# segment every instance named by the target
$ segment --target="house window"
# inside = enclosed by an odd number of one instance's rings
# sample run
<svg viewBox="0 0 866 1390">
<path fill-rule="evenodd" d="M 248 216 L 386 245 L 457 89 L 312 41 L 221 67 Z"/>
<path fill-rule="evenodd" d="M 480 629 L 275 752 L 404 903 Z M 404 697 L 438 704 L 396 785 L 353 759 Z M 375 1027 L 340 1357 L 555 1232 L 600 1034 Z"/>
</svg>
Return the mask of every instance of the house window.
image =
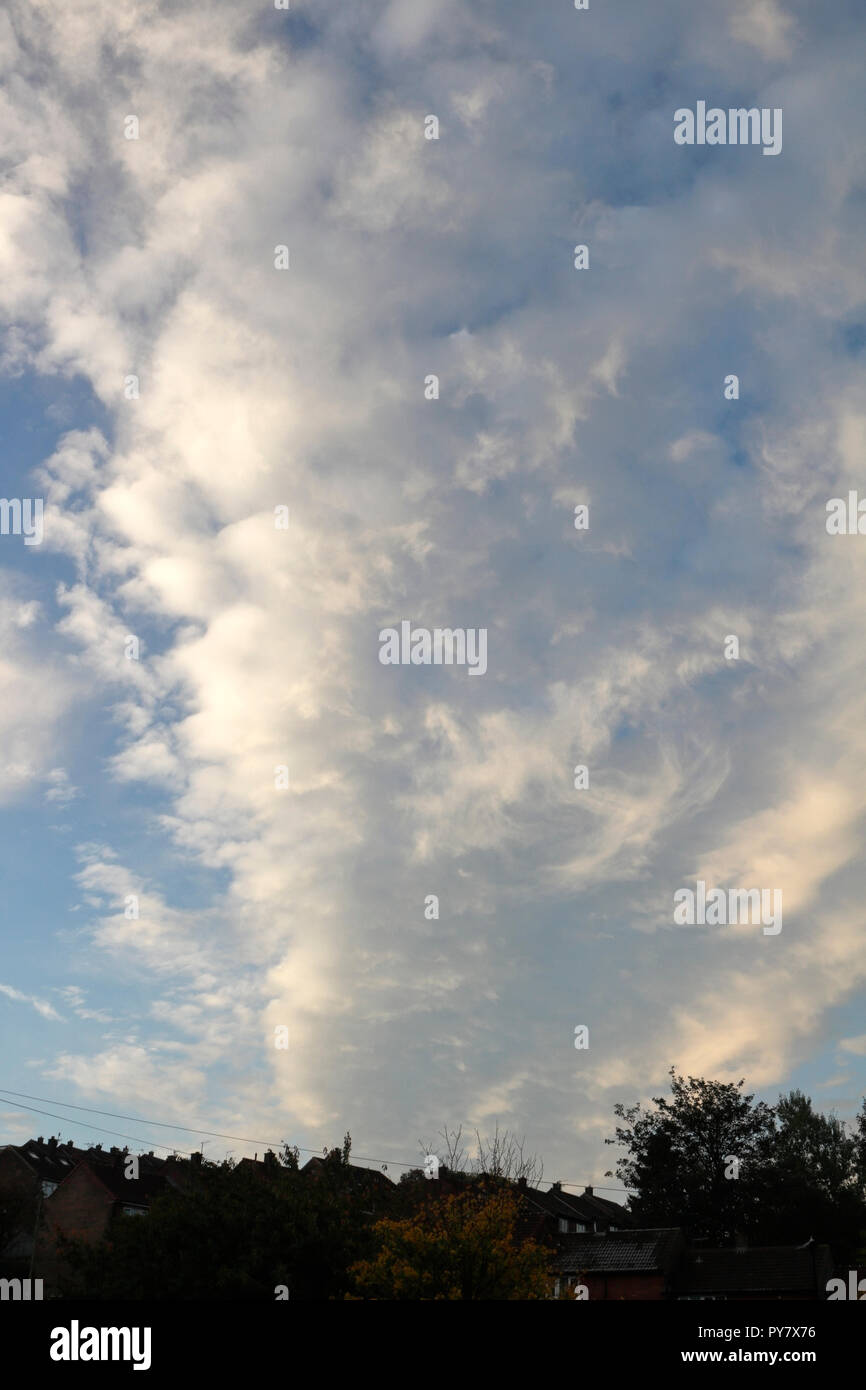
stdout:
<svg viewBox="0 0 866 1390">
<path fill-rule="evenodd" d="M 47 1197 L 51 1195 L 58 1185 L 56 1182 L 48 1180 L 43 1180 L 41 1184 L 42 1195 Z"/>
<path fill-rule="evenodd" d="M 134 1205 L 124 1205 L 122 1210 L 125 1215 L 145 1215 L 147 1210 L 145 1207 Z"/>
<path fill-rule="evenodd" d="M 588 1231 L 588 1227 L 585 1223 L 575 1222 L 575 1231 L 579 1233 L 585 1233 Z"/>
<path fill-rule="evenodd" d="M 568 1223 L 567 1219 L 559 1218 L 558 1223 L 558 1229 L 560 1233 L 568 1233 Z"/>
</svg>

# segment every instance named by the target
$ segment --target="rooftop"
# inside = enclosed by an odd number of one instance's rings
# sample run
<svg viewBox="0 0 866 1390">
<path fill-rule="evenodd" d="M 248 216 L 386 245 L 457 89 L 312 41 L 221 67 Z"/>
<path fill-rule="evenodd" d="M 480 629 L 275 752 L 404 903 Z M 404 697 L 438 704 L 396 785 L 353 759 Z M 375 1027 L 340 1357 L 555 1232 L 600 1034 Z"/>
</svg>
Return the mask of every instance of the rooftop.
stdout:
<svg viewBox="0 0 866 1390">
<path fill-rule="evenodd" d="M 562 1273 L 668 1272 L 673 1266 L 682 1249 L 684 1242 L 681 1230 L 675 1227 L 563 1236 L 557 1264 Z"/>
</svg>

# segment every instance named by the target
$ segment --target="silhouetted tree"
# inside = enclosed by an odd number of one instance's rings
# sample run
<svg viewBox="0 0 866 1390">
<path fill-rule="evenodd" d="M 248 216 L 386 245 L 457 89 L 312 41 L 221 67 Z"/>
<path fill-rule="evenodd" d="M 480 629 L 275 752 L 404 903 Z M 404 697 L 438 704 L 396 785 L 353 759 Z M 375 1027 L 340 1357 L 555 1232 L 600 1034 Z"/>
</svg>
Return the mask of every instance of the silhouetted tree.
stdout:
<svg viewBox="0 0 866 1390">
<path fill-rule="evenodd" d="M 633 1192 L 628 1207 L 643 1225 L 681 1225 L 691 1237 L 726 1245 L 740 1232 L 760 1244 L 801 1244 L 810 1239 L 830 1244 L 839 1263 L 854 1258 L 866 1225 L 863 1176 L 866 1157 L 866 1103 L 851 1134 L 839 1119 L 814 1111 L 810 1098 L 796 1090 L 781 1096 L 774 1108 L 743 1092 L 744 1079 L 735 1084 L 679 1076 L 670 1068 L 672 1100 L 653 1098 L 654 1110 L 616 1105 L 615 1114 L 625 1122 L 604 1142 L 622 1145 L 627 1151 L 617 1164 L 616 1174 Z"/>
<path fill-rule="evenodd" d="M 670 1068 L 672 1099 L 653 1097 L 654 1110 L 616 1105 L 615 1114 L 625 1122 L 615 1129 L 615 1138 L 604 1141 L 624 1146 L 628 1152 L 617 1163 L 616 1174 L 633 1193 L 628 1206 L 641 1224 L 648 1226 L 683 1226 L 692 1238 L 705 1238 L 715 1243 L 729 1242 L 738 1230 L 749 1227 L 754 1217 L 754 1201 L 746 1176 L 755 1170 L 764 1143 L 772 1138 L 774 1109 L 742 1091 L 746 1081 L 728 1083 L 681 1076 Z M 739 1171 L 739 1177 L 726 1176 Z"/>
</svg>

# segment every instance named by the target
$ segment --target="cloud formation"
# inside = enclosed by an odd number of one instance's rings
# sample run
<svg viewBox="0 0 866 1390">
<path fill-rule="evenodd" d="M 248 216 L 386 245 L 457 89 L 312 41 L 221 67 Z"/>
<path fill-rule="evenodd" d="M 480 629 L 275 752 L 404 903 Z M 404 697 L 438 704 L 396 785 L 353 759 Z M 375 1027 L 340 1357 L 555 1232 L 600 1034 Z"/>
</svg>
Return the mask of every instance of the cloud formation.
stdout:
<svg viewBox="0 0 866 1390">
<path fill-rule="evenodd" d="M 46 500 L 44 547 L 3 598 L 9 746 L 22 750 L 2 789 L 13 798 L 40 776 L 54 802 L 69 801 L 66 711 L 83 702 L 114 730 L 73 807 L 105 784 L 140 824 L 135 841 L 113 849 L 109 825 L 80 854 L 87 918 L 68 961 L 98 977 L 110 1016 L 120 1012 L 111 987 L 136 980 L 131 1026 L 45 1062 L 47 1076 L 175 1118 L 202 1113 L 325 1143 L 349 1128 L 369 1151 L 413 1157 L 416 1137 L 447 1123 L 507 1124 L 563 1170 L 596 1178 L 613 1104 L 657 1089 L 668 1066 L 776 1088 L 823 1039 L 829 1017 L 866 982 L 859 855 L 866 798 L 862 655 L 864 557 L 857 538 L 827 536 L 823 505 L 861 480 L 866 283 L 861 247 L 863 152 L 838 134 L 862 120 L 851 6 L 819 17 L 776 0 L 709 11 L 688 5 L 541 14 L 516 6 L 398 3 L 250 14 L 246 6 L 12 2 L 0 27 L 6 179 L 0 197 L 0 298 L 6 373 L 86 383 L 93 400 L 36 473 Z M 783 154 L 675 147 L 673 110 L 700 99 L 785 109 Z M 785 930 L 675 928 L 672 894 L 695 880 L 783 890 Z M 378 631 L 406 619 L 423 626 L 487 627 L 489 671 L 379 665 Z M 590 1027 L 589 1051 L 571 1046 L 576 1023 Z M 574 270 L 574 244 L 589 246 L 589 270 Z M 740 377 L 739 401 L 722 396 L 728 372 Z M 726 635 L 739 635 L 740 660 L 724 659 Z M 439 920 L 424 919 L 425 895 L 439 895 Z M 424 140 L 427 114 L 439 116 L 439 141 Z M 591 508 L 587 532 L 572 524 L 579 503 Z M 272 1047 L 279 1024 L 291 1033 L 288 1053 Z M 589 767 L 589 789 L 574 789 L 575 765 Z"/>
</svg>

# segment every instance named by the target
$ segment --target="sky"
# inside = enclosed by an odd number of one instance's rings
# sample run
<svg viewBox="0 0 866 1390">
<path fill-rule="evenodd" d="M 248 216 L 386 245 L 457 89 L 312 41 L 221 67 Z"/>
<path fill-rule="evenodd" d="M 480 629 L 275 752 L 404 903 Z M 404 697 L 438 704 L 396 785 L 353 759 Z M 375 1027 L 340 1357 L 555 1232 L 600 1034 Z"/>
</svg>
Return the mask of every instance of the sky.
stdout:
<svg viewBox="0 0 866 1390">
<path fill-rule="evenodd" d="M 856 1 L 736 0 L 724 5 L 431 0 L 266 3 L 9 0 L 0 17 L 0 455 L 4 498 L 44 499 L 43 542 L 0 535 L 0 871 L 4 887 L 0 996 L 0 1144 L 57 1132 L 78 1142 L 195 1149 L 207 1129 L 206 1158 L 240 1157 L 284 1140 L 314 1152 L 343 1140 L 396 1176 L 445 1127 L 523 1135 L 550 1179 L 612 1186 L 614 1107 L 666 1093 L 668 1071 L 747 1083 L 764 1100 L 799 1086 L 823 1109 L 851 1119 L 866 1088 L 866 722 L 866 538 L 827 533 L 827 501 L 863 488 L 866 346 L 864 20 Z M 782 110 L 782 150 L 675 143 L 675 112 L 698 105 Z M 676 924 L 674 894 L 697 884 L 782 892 L 783 928 Z M 487 667 L 382 664 L 380 632 L 401 625 L 487 631 Z"/>
</svg>

